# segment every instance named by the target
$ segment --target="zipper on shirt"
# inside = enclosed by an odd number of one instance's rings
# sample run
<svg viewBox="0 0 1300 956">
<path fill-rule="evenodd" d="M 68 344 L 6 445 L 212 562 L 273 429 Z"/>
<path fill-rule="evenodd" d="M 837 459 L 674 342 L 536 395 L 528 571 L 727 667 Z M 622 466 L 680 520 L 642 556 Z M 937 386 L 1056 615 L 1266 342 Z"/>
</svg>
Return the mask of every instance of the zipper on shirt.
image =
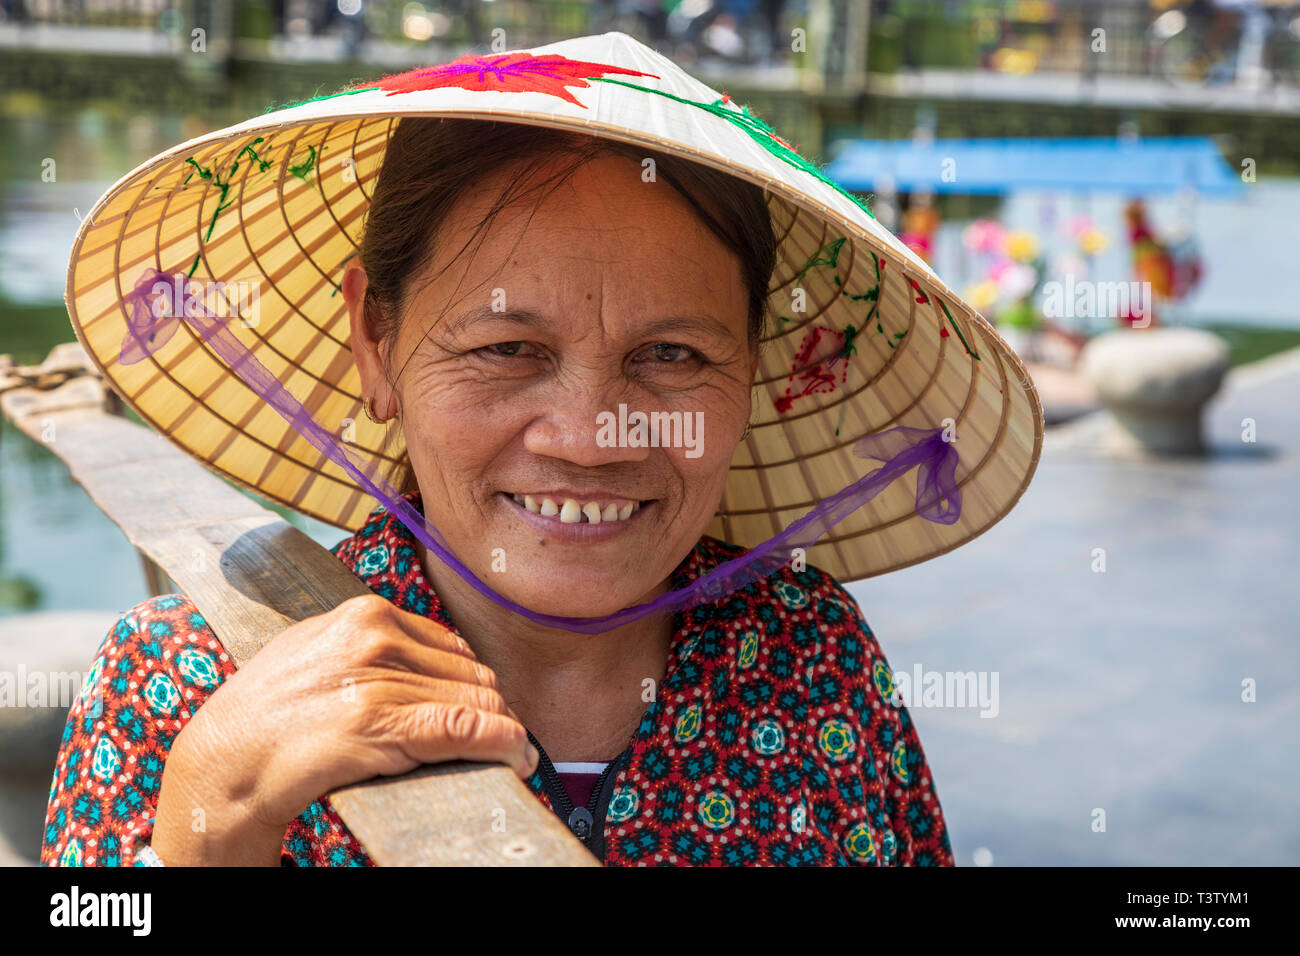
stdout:
<svg viewBox="0 0 1300 956">
<path fill-rule="evenodd" d="M 614 780 L 628 750 L 609 762 L 598 778 L 585 807 L 575 807 L 546 752 L 531 732 L 527 731 L 528 738 L 538 752 L 540 777 L 555 813 L 577 838 L 603 863 L 605 854 L 604 823 Z"/>
</svg>

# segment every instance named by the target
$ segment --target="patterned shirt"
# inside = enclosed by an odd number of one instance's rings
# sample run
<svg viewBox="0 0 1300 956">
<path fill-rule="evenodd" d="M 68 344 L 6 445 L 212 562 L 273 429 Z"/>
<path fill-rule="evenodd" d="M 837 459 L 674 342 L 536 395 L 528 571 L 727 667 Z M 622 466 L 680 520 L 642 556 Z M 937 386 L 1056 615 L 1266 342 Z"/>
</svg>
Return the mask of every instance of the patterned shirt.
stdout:
<svg viewBox="0 0 1300 956">
<path fill-rule="evenodd" d="M 815 567 L 786 568 L 716 601 L 675 614 L 666 672 L 626 750 L 613 764 L 598 855 L 609 865 L 953 865 L 953 856 L 942 810 L 918 736 L 905 706 L 894 705 L 892 671 L 851 594 Z M 173 740 L 195 711 L 236 668 L 197 608 L 180 594 L 147 599 L 124 613 L 106 635 L 69 714 L 53 774 L 41 856 L 43 865 L 131 865 L 151 835 L 164 764 Z M 405 610 L 457 629 L 422 572 L 414 537 L 392 514 L 380 506 L 360 530 L 330 550 L 373 591 Z M 306 866 L 368 866 L 374 863 L 323 795 L 287 826 L 281 863 Z M 745 550 L 705 535 L 671 575 L 670 586 L 680 588 Z M 544 805 L 555 811 L 539 767 L 525 783 Z M 418 492 L 406 497 L 420 509 Z"/>
</svg>

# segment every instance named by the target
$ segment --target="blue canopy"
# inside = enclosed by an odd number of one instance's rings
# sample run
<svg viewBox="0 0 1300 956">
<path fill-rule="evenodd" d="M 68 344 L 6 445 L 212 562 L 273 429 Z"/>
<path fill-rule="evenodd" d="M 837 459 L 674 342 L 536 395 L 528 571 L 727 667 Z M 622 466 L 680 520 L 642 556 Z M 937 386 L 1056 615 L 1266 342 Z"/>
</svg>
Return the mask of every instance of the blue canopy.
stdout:
<svg viewBox="0 0 1300 956">
<path fill-rule="evenodd" d="M 1024 138 L 915 141 L 909 140 L 849 140 L 824 172 L 850 191 L 869 192 L 885 188 L 887 176 L 896 191 L 924 190 L 941 193 L 998 194 L 1021 188 L 1035 188 L 1109 191 L 1141 196 L 1173 192 L 1188 186 L 1207 195 L 1238 196 L 1245 186 L 1210 137 L 1166 137 L 1123 140 L 1111 137 L 1088 138 Z"/>
</svg>

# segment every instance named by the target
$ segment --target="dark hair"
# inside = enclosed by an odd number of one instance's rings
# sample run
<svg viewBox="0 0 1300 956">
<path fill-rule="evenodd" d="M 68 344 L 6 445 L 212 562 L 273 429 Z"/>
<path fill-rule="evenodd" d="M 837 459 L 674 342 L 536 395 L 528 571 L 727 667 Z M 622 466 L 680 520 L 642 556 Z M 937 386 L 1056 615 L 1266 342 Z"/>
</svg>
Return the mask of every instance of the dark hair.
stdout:
<svg viewBox="0 0 1300 956">
<path fill-rule="evenodd" d="M 373 338 L 388 339 L 388 357 L 391 361 L 396 328 L 411 293 L 410 280 L 433 260 L 440 227 L 456 201 L 484 177 L 506 165 L 528 159 L 452 259 L 456 261 L 503 209 L 531 195 L 537 202 L 586 163 L 602 155 L 623 155 L 639 164 L 652 157 L 656 179 L 662 178 L 690 202 L 702 221 L 738 257 L 748 294 L 749 343 L 756 348 L 765 334 L 768 291 L 776 260 L 776 241 L 762 188 L 708 166 L 635 145 L 582 133 L 523 124 L 472 119 L 407 117 L 398 120 L 382 162 L 364 226 L 358 257 L 368 277 L 363 313 Z M 392 476 L 405 493 L 417 488 L 405 455 Z M 570 160 L 549 176 L 537 181 L 536 170 L 559 156 Z"/>
</svg>

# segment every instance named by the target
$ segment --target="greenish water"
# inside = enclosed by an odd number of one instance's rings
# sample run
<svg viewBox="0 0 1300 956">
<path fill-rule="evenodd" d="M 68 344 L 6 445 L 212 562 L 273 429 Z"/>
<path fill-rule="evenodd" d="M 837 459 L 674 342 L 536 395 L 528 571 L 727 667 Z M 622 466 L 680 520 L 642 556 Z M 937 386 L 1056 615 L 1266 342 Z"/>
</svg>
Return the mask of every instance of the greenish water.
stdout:
<svg viewBox="0 0 1300 956">
<path fill-rule="evenodd" d="M 3 333 L 0 343 L 0 354 L 9 354 L 17 364 L 28 365 L 40 363 L 55 345 L 75 339 L 64 304 L 60 302 L 48 304 L 28 304 L 13 302 L 0 298 L 0 329 Z"/>
<path fill-rule="evenodd" d="M 104 516 L 70 475 L 67 468 L 49 449 L 34 441 L 0 416 L 0 616 L 39 610 L 123 610 L 148 597 L 140 557 L 115 525 Z M 19 365 L 41 362 L 55 344 L 75 340 L 63 304 L 27 305 L 0 300 L 0 354 L 10 354 Z M 327 547 L 342 539 L 346 533 L 240 489 L 244 493 Z M 126 415 L 139 424 L 140 419 L 128 408 Z"/>
</svg>

